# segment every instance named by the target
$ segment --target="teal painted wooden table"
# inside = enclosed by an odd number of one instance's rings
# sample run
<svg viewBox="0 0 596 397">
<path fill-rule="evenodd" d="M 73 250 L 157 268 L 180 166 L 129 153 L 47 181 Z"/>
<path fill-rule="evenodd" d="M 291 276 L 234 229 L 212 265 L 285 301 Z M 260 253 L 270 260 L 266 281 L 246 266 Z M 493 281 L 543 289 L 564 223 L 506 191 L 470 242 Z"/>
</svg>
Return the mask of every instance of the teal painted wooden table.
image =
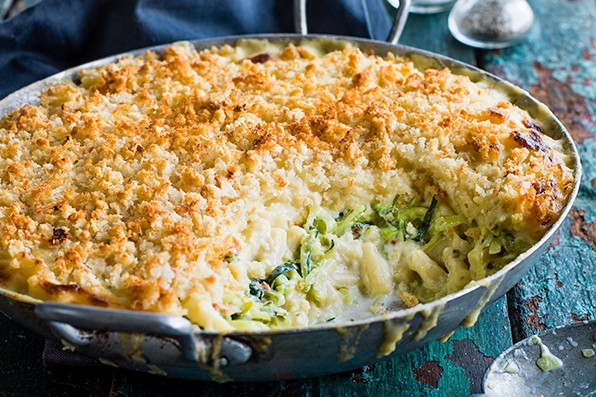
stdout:
<svg viewBox="0 0 596 397">
<path fill-rule="evenodd" d="M 355 371 L 312 379 L 261 384 L 217 384 L 161 378 L 107 367 L 97 368 L 44 368 L 41 357 L 44 341 L 0 314 L 0 396 L 177 396 L 195 395 L 210 396 L 390 396 L 465 396 L 480 391 L 483 373 L 496 355 L 516 341 L 551 327 L 596 318 L 596 28 L 596 3 L 592 0 L 536 0 L 530 2 L 536 14 L 537 20 L 527 40 L 513 48 L 497 51 L 479 51 L 460 45 L 447 32 L 447 13 L 428 16 L 411 15 L 401 42 L 450 56 L 481 67 L 509 80 L 526 89 L 552 109 L 568 128 L 581 153 L 584 170 L 581 190 L 575 206 L 549 250 L 523 279 L 509 293 L 483 312 L 475 325 L 469 329 L 461 328 L 445 343 L 435 342 L 415 351 Z"/>
</svg>

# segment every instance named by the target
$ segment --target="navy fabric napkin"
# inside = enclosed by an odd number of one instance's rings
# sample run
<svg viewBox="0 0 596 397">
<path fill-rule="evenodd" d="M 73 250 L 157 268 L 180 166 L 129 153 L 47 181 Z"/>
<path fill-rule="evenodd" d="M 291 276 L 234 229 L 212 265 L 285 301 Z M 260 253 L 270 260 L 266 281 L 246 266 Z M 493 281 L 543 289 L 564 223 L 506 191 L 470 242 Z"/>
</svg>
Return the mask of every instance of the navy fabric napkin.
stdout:
<svg viewBox="0 0 596 397">
<path fill-rule="evenodd" d="M 45 0 L 0 25 L 0 98 L 30 83 L 70 67 L 124 51 L 181 40 L 223 36 L 263 33 L 293 33 L 293 0 L 49 0 Z M 389 30 L 390 20 L 383 0 L 311 0 L 307 2 L 309 32 L 335 34 L 383 39 Z"/>
<path fill-rule="evenodd" d="M 94 367 L 101 366 L 101 364 L 98 360 L 70 350 L 65 350 L 61 344 L 54 341 L 46 340 L 42 356 L 44 366 L 49 367 L 75 366 L 78 367 Z"/>
<path fill-rule="evenodd" d="M 46 0 L 7 21 L 0 22 L 0 98 L 28 84 L 70 67 L 124 51 L 177 41 L 222 36 L 264 33 L 294 33 L 293 16 L 293 2 L 289 0 Z M 309 32 L 384 39 L 390 29 L 390 19 L 383 0 L 309 0 L 307 5 Z M 47 341 L 43 355 L 45 366 L 62 366 L 66 365 L 85 366 L 99 365 L 98 361 L 69 351 L 63 351 L 59 344 Z"/>
</svg>

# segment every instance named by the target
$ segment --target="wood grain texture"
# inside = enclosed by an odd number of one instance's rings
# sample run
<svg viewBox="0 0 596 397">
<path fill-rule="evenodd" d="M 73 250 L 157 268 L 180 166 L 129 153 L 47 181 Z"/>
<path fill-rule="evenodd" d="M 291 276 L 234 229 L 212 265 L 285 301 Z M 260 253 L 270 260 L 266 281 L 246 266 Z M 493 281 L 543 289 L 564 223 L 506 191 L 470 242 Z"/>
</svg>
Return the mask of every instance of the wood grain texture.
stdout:
<svg viewBox="0 0 596 397">
<path fill-rule="evenodd" d="M 533 95 L 549 107 L 568 129 L 580 151 L 583 167 L 582 187 L 574 208 L 548 252 L 509 294 L 515 341 L 554 326 L 594 318 L 596 314 L 596 95 L 596 31 L 596 3 L 591 0 L 566 1 L 544 0 L 531 3 L 538 19 L 527 41 L 510 49 L 488 53 L 483 63 L 484 68 L 525 88 Z"/>
<path fill-rule="evenodd" d="M 447 28 L 448 11 L 442 13 L 425 15 L 415 14 L 410 14 L 403 33 L 399 43 L 405 45 L 423 49 L 440 54 L 471 64 L 475 64 L 476 59 L 475 50 L 460 43 L 451 36 Z"/>
<path fill-rule="evenodd" d="M 449 34 L 446 27 L 447 13 L 427 16 L 411 15 L 401 43 L 441 53 L 469 63 L 481 60 L 481 66 L 527 89 L 550 107 L 567 126 L 578 144 L 584 168 L 583 185 L 575 207 L 548 252 L 512 291 L 483 312 L 475 326 L 468 329 L 460 328 L 447 343 L 435 342 L 413 352 L 346 373 L 297 381 L 251 384 L 218 384 L 161 378 L 108 367 L 95 369 L 65 368 L 45 369 L 41 363 L 42 340 L 0 314 L 0 396 L 70 396 L 79 395 L 120 397 L 137 396 L 320 396 L 465 396 L 479 391 L 483 373 L 494 357 L 516 340 L 556 325 L 596 317 L 596 156 L 596 136 L 595 39 L 596 6 L 593 0 L 537 0 L 530 2 L 537 15 L 537 21 L 528 40 L 511 49 L 489 52 L 477 52 L 456 42 Z"/>
</svg>

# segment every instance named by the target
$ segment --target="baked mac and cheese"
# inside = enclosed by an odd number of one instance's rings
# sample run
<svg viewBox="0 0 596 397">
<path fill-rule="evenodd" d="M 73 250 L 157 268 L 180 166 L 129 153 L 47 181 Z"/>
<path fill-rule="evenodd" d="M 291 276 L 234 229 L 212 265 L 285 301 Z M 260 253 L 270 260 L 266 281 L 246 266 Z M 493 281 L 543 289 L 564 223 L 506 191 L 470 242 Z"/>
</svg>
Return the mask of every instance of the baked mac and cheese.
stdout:
<svg viewBox="0 0 596 397">
<path fill-rule="evenodd" d="M 167 47 L 162 57 L 152 53 L 81 71 L 80 81 L 56 84 L 41 93 L 40 105 L 26 105 L 5 115 L 0 122 L 0 285 L 39 299 L 184 315 L 204 329 L 221 330 L 295 327 L 330 321 L 349 321 L 354 308 L 376 313 L 429 301 L 461 289 L 501 268 L 537 241 L 558 217 L 574 183 L 566 148 L 543 133 L 539 124 L 496 88 L 444 70 L 418 70 L 411 61 L 389 54 L 385 57 L 368 55 L 345 43 L 336 51 L 320 52 L 311 44 L 264 45 L 267 51 L 249 51 L 250 45 L 226 46 L 198 52 L 186 42 Z"/>
</svg>

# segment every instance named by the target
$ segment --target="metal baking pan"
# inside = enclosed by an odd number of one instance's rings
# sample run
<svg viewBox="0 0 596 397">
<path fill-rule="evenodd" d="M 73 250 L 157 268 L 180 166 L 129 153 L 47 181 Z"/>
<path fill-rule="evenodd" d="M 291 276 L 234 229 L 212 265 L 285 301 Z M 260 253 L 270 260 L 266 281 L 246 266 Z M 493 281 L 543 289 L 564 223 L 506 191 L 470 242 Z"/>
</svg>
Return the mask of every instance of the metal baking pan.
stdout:
<svg viewBox="0 0 596 397">
<path fill-rule="evenodd" d="M 299 42 L 305 39 L 337 39 L 349 41 L 366 52 L 383 55 L 389 52 L 408 57 L 433 67 L 448 67 L 456 74 L 466 74 L 474 80 L 483 79 L 500 86 L 509 93 L 510 100 L 540 120 L 547 135 L 563 141 L 566 149 L 573 158 L 574 185 L 568 201 L 557 221 L 535 245 L 496 273 L 462 290 L 432 302 L 343 324 L 327 324 L 297 329 L 220 333 L 203 331 L 182 317 L 39 301 L 23 295 L 0 289 L 0 310 L 23 325 L 45 337 L 59 340 L 66 346 L 111 365 L 173 377 L 217 381 L 264 381 L 310 377 L 350 370 L 393 355 L 406 352 L 450 334 L 459 326 L 473 324 L 480 310 L 500 297 L 513 286 L 545 251 L 570 209 L 579 189 L 581 167 L 578 153 L 569 134 L 559 120 L 544 106 L 526 92 L 480 69 L 437 54 L 395 44 L 404 24 L 409 1 L 401 2 L 388 42 L 337 36 L 306 35 L 304 0 L 297 0 L 295 15 L 299 34 L 242 36 L 193 41 L 197 50 L 234 43 L 241 39 L 264 39 L 274 42 Z M 28 103 L 39 103 L 39 93 L 50 84 L 66 78 L 77 80 L 80 69 L 112 63 L 123 55 L 141 55 L 146 49 L 110 57 L 62 72 L 17 91 L 0 102 L 0 114 Z M 150 49 L 159 53 L 167 46 L 157 46 Z"/>
</svg>

